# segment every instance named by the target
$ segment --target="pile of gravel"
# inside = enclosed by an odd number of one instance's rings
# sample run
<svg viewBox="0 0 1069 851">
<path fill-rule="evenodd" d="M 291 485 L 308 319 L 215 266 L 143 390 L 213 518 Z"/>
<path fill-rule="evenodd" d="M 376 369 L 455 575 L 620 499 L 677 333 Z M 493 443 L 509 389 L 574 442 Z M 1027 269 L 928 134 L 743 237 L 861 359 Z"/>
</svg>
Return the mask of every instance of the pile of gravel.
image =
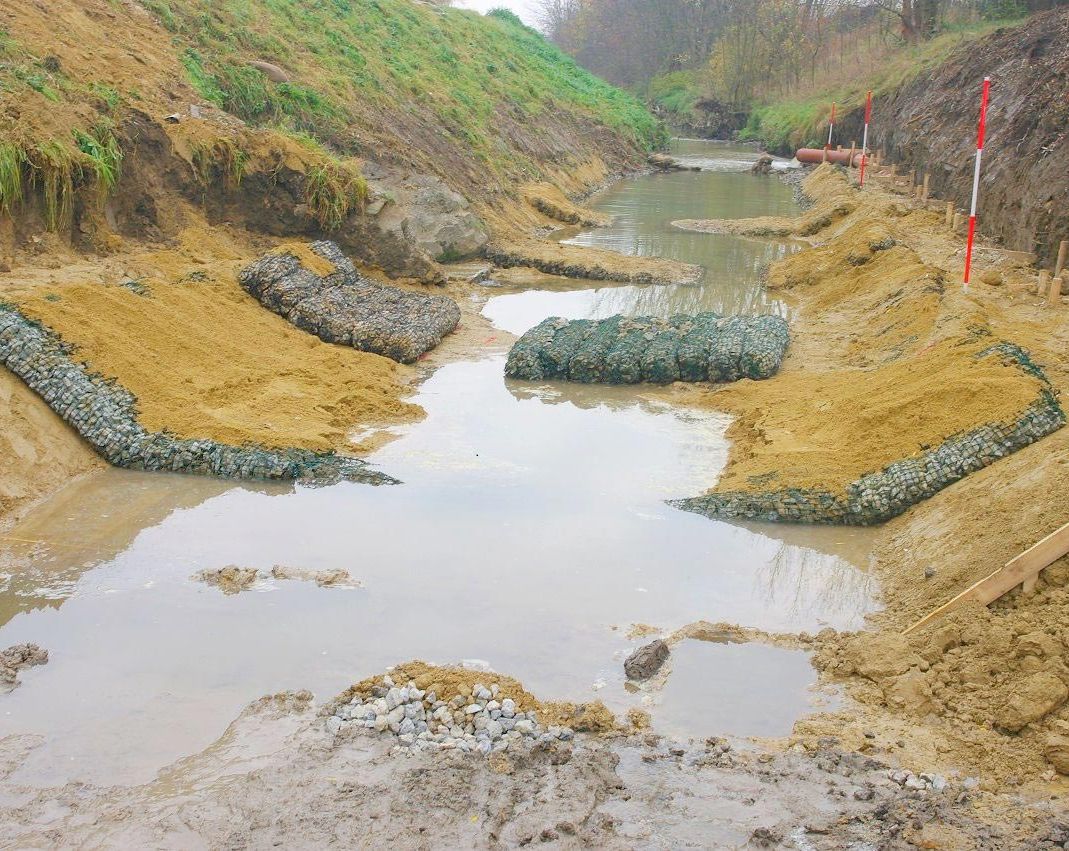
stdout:
<svg viewBox="0 0 1069 851">
<path fill-rule="evenodd" d="M 326 342 L 352 346 L 360 350 L 382 355 L 403 363 L 411 363 L 440 343 L 443 337 L 455 330 L 460 320 L 460 310 L 456 302 L 446 297 L 409 291 L 376 283 L 359 274 L 351 262 L 334 242 L 320 241 L 311 244 L 310 249 L 332 265 L 335 271 L 323 278 L 305 267 L 299 258 L 290 253 L 268 254 L 246 267 L 239 276 L 241 286 L 269 309 L 284 317 L 297 327 L 316 335 Z"/>
<path fill-rule="evenodd" d="M 567 727 L 538 725 L 535 711 L 520 712 L 512 699 L 500 695 L 496 684 L 488 688 L 476 683 L 469 694 L 457 694 L 447 700 L 431 691 L 420 690 L 412 681 L 399 688 L 388 674 L 367 699 L 358 696 L 337 708 L 326 720 L 326 728 L 333 736 L 348 728 L 365 729 L 395 736 L 399 747 L 413 750 L 450 749 L 488 754 L 492 751 L 501 751 L 522 743 L 568 741 L 574 737 L 574 731 Z"/>
<path fill-rule="evenodd" d="M 506 366 L 506 376 L 530 380 L 560 379 L 588 383 L 630 384 L 642 382 L 665 384 L 676 381 L 697 382 L 732 382 L 743 378 L 764 379 L 778 372 L 789 342 L 788 323 L 776 316 L 739 317 L 706 312 L 693 315 L 678 315 L 668 319 L 614 316 L 603 320 L 567 320 L 556 317 L 547 319 L 518 339 L 510 352 Z"/>
<path fill-rule="evenodd" d="M 1037 397 L 1016 420 L 1008 423 L 988 423 L 951 437 L 916 457 L 901 459 L 849 483 L 840 495 L 817 489 L 786 488 L 768 491 L 739 491 L 719 492 L 668 502 L 673 506 L 710 517 L 770 521 L 868 526 L 886 522 L 969 474 L 975 472 L 1063 427 L 1066 423 L 1066 416 L 1047 377 L 1022 348 L 1002 341 L 977 354 L 976 358 L 997 357 L 1040 379 L 1044 384 Z"/>
<path fill-rule="evenodd" d="M 110 463 L 122 468 L 202 474 L 233 478 L 299 480 L 327 483 L 343 479 L 379 484 L 396 483 L 394 479 L 372 469 L 359 459 L 300 449 L 269 449 L 251 445 L 234 446 L 207 439 L 180 439 L 166 432 L 149 432 L 138 422 L 136 399 L 127 389 L 89 370 L 71 357 L 71 349 L 50 330 L 24 316 L 14 305 L 0 304 L 0 363 L 18 376 Z"/>
</svg>

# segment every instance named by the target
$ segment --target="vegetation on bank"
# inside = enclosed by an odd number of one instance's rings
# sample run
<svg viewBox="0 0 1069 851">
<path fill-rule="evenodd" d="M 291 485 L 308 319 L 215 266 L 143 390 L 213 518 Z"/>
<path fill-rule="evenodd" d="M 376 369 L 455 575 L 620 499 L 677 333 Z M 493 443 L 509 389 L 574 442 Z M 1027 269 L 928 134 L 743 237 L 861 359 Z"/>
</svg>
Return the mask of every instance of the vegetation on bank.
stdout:
<svg viewBox="0 0 1069 851">
<path fill-rule="evenodd" d="M 836 103 L 841 113 L 864 106 L 867 91 L 871 90 L 875 98 L 889 94 L 946 61 L 958 50 L 1004 26 L 1006 22 L 986 22 L 949 30 L 929 40 L 900 46 L 885 55 L 865 72 L 847 76 L 830 75 L 797 94 L 790 94 L 764 102 L 758 101 L 752 108 L 746 125 L 739 135 L 742 140 L 760 141 L 770 149 L 784 151 L 801 147 L 820 147 L 825 143 L 831 103 Z"/>
<path fill-rule="evenodd" d="M 491 195 L 514 183 L 544 178 L 543 166 L 562 164 L 561 150 L 573 151 L 576 163 L 608 151 L 620 161 L 664 145 L 666 130 L 636 97 L 600 80 L 506 10 L 485 15 L 411 0 L 136 0 L 152 15 L 119 7 L 100 37 L 127 49 L 128 65 L 115 75 L 101 63 L 88 75 L 67 43 L 40 43 L 39 32 L 49 32 L 66 16 L 82 19 L 77 0 L 59 0 L 55 10 L 24 10 L 0 31 L 0 212 L 9 212 L 31 197 L 50 230 L 65 230 L 80 194 L 103 199 L 114 190 L 122 172 L 122 127 L 132 108 L 163 118 L 162 103 L 174 109 L 174 79 L 183 77 L 197 95 L 178 95 L 240 117 L 262 140 L 257 144 L 248 129 L 206 113 L 186 150 L 195 178 L 204 186 L 240 187 L 243 177 L 261 168 L 256 151 L 302 149 L 306 201 L 326 230 L 337 227 L 368 198 L 368 186 L 360 171 L 361 159 L 388 161 L 461 181 L 460 186 Z M 139 60 L 138 40 L 156 60 L 151 70 L 139 75 L 131 64 Z"/>
<path fill-rule="evenodd" d="M 450 137 L 467 146 L 483 161 L 494 164 L 502 155 L 494 125 L 501 108 L 517 109 L 528 117 L 548 111 L 580 112 L 650 150 L 663 141 L 659 125 L 636 98 L 593 76 L 509 12 L 498 10 L 485 17 L 469 12 L 399 0 L 141 0 L 177 38 L 182 46 L 182 63 L 190 81 L 203 98 L 253 124 L 284 127 L 307 134 L 348 154 L 347 126 L 363 117 L 369 104 L 386 111 L 405 108 L 423 111 L 435 117 Z M 250 60 L 267 60 L 293 75 L 289 82 L 272 82 L 264 72 L 249 65 Z"/>
</svg>

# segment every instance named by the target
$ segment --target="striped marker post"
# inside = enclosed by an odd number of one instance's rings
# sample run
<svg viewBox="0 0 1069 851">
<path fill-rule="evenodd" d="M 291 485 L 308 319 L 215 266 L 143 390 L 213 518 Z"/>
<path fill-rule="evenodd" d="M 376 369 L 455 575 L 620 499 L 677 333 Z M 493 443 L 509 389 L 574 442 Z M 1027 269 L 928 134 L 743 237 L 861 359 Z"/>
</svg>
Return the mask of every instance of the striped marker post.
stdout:
<svg viewBox="0 0 1069 851">
<path fill-rule="evenodd" d="M 983 84 L 973 182 L 972 198 L 971 202 L 963 283 L 963 289 L 967 291 L 970 283 L 971 265 L 975 237 L 977 202 L 981 169 L 982 154 L 986 127 L 986 118 L 989 99 L 990 77 L 985 77 Z"/>
<path fill-rule="evenodd" d="M 836 105 L 833 101 L 831 109 L 831 115 L 829 123 L 828 138 L 826 148 L 830 149 L 832 145 L 836 114 Z"/>
<path fill-rule="evenodd" d="M 868 91 L 867 95 L 863 135 L 859 181 L 859 187 L 864 187 L 865 174 L 867 159 L 867 141 L 872 110 L 872 91 Z"/>
</svg>

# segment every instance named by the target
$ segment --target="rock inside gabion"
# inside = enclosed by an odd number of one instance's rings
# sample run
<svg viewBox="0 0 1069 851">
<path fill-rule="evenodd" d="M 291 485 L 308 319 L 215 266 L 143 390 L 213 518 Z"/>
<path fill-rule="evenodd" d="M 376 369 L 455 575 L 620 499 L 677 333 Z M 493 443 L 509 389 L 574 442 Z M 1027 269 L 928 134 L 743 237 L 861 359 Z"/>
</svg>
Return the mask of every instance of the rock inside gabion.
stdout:
<svg viewBox="0 0 1069 851">
<path fill-rule="evenodd" d="M 644 382 L 664 384 L 679 380 L 690 382 L 732 382 L 743 378 L 764 379 L 778 372 L 789 342 L 788 324 L 779 316 L 722 317 L 708 311 L 691 316 L 681 315 L 666 319 L 615 316 L 601 320 L 567 320 L 555 317 L 547 319 L 523 335 L 511 349 L 505 369 L 509 377 L 531 380 L 568 380 L 587 383 L 630 384 Z"/>
<path fill-rule="evenodd" d="M 411 363 L 440 343 L 443 337 L 455 330 L 460 320 L 460 310 L 456 302 L 446 297 L 409 291 L 376 283 L 359 274 L 351 262 L 333 241 L 311 243 L 310 249 L 334 267 L 334 271 L 323 278 L 305 267 L 296 255 L 284 252 L 266 255 L 244 269 L 239 277 L 242 287 L 269 309 L 287 319 L 294 325 L 319 337 L 326 342 L 351 346 L 363 351 L 379 354 L 403 363 Z"/>
<path fill-rule="evenodd" d="M 368 730 L 395 737 L 400 748 L 416 751 L 430 749 L 456 749 L 466 752 L 487 754 L 526 743 L 572 740 L 575 732 L 569 727 L 539 725 L 535 711 L 520 712 L 514 700 L 500 693 L 496 684 L 488 688 L 480 684 L 474 685 L 470 694 L 442 695 L 419 689 L 413 681 L 399 688 L 389 676 L 385 676 L 369 697 L 358 696 L 340 706 L 326 720 L 326 730 L 334 736 L 346 729 Z"/>
<path fill-rule="evenodd" d="M 92 372 L 70 357 L 70 351 L 54 333 L 22 315 L 13 305 L 0 304 L 0 363 L 17 375 L 111 464 L 124 468 L 212 475 L 233 478 L 298 480 L 327 483 L 343 479 L 379 484 L 394 483 L 394 479 L 372 469 L 359 459 L 300 449 L 269 449 L 253 446 L 234 446 L 207 439 L 179 439 L 166 432 L 149 432 L 137 421 L 135 397 L 126 389 Z"/>
<path fill-rule="evenodd" d="M 675 507 L 714 518 L 730 518 L 764 521 L 868 526 L 886 522 L 953 483 L 1063 427 L 1067 419 L 1045 375 L 1021 347 L 1001 341 L 978 353 L 976 358 L 997 357 L 1040 379 L 1044 385 L 1037 397 L 1014 421 L 1007 423 L 988 423 L 949 438 L 941 444 L 915 457 L 895 461 L 846 485 L 843 493 L 835 494 L 824 490 L 791 488 L 764 490 L 719 492 L 668 502 Z"/>
</svg>

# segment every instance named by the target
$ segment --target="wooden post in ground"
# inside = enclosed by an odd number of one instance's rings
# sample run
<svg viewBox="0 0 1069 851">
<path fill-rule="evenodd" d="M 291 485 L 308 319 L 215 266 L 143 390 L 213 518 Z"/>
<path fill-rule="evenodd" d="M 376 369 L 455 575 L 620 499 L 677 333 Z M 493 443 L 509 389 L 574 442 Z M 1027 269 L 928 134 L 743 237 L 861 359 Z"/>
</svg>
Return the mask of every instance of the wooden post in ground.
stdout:
<svg viewBox="0 0 1069 851">
<path fill-rule="evenodd" d="M 854 168 L 853 163 L 855 154 L 856 146 L 856 142 L 852 141 L 851 143 L 849 159 L 847 168 Z"/>
<path fill-rule="evenodd" d="M 1069 240 L 1062 240 L 1060 244 L 1056 263 L 1053 275 L 1057 277 L 1060 275 L 1065 267 L 1067 259 L 1069 259 Z"/>
<path fill-rule="evenodd" d="M 915 192 L 915 188 L 912 188 L 916 186 L 916 168 L 910 170 L 910 193 Z"/>
<path fill-rule="evenodd" d="M 929 185 L 930 175 L 926 172 L 923 179 L 922 202 L 927 203 L 929 195 Z"/>
<path fill-rule="evenodd" d="M 1024 585 L 1025 592 L 1034 590 L 1038 573 L 1069 551 L 1069 523 L 1054 532 L 992 573 L 912 625 L 903 632 L 907 635 L 923 627 L 967 601 L 976 601 L 986 606 L 1017 586 Z"/>
<path fill-rule="evenodd" d="M 822 164 L 823 164 L 827 163 L 828 149 L 826 146 L 822 151 Z"/>
<path fill-rule="evenodd" d="M 953 226 L 954 208 L 954 203 L 949 201 L 946 203 L 945 220 L 945 226 L 949 228 Z"/>
<path fill-rule="evenodd" d="M 896 179 L 897 166 L 895 163 L 891 163 L 890 168 L 890 176 L 893 186 Z"/>
<path fill-rule="evenodd" d="M 1060 306 L 1061 302 L 1061 297 L 1063 286 L 1063 279 L 1061 276 L 1052 278 L 1047 299 L 1047 306 L 1050 307 Z"/>
<path fill-rule="evenodd" d="M 1036 295 L 1043 297 L 1046 293 L 1050 276 L 1048 270 L 1040 270 L 1038 278 Z"/>
<path fill-rule="evenodd" d="M 961 217 L 961 213 L 955 210 L 953 218 L 952 229 L 955 233 L 960 233 Z"/>
</svg>

